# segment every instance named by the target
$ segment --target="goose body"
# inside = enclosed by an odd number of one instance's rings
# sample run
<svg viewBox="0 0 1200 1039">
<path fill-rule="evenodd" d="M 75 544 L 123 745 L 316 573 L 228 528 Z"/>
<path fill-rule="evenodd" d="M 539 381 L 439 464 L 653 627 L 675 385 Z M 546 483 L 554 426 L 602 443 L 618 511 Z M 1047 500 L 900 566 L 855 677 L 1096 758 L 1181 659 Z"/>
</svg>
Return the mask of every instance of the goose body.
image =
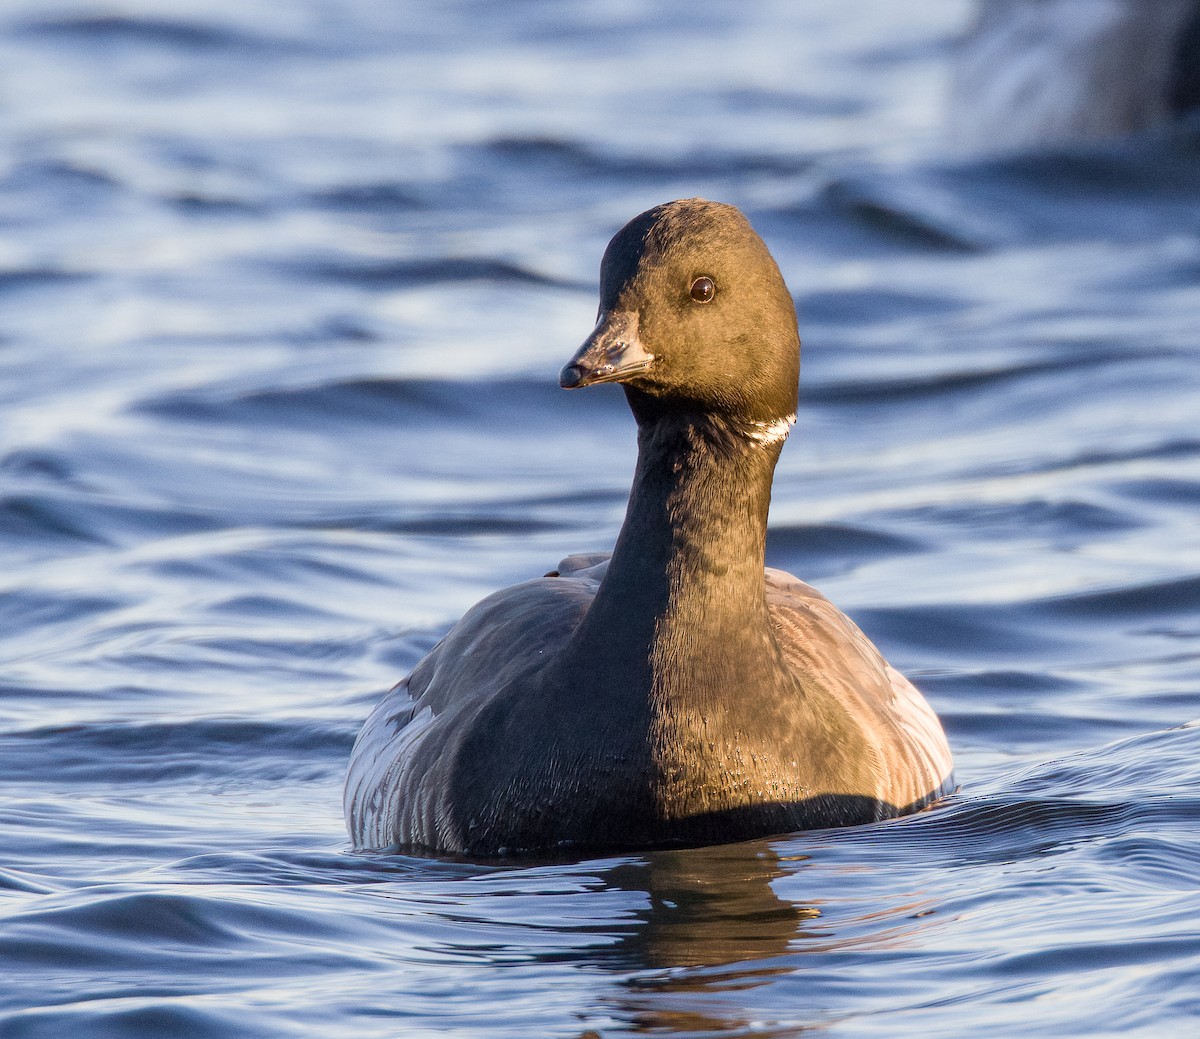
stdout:
<svg viewBox="0 0 1200 1039">
<path fill-rule="evenodd" d="M 626 518 L 612 556 L 572 556 L 546 576 L 497 592 L 476 605 L 372 712 L 355 743 L 346 784 L 345 809 L 352 842 L 359 849 L 403 847 L 485 856 L 563 847 L 606 848 L 717 842 L 888 818 L 926 806 L 953 785 L 951 756 L 936 716 L 912 685 L 890 666 L 857 627 L 812 587 L 763 563 L 771 477 L 796 408 L 799 343 L 792 300 L 766 247 L 736 208 L 693 198 L 659 206 L 631 221 L 610 243 L 602 264 L 600 317 L 595 330 L 559 377 L 564 388 L 621 381 L 638 425 L 639 457 Z"/>
</svg>

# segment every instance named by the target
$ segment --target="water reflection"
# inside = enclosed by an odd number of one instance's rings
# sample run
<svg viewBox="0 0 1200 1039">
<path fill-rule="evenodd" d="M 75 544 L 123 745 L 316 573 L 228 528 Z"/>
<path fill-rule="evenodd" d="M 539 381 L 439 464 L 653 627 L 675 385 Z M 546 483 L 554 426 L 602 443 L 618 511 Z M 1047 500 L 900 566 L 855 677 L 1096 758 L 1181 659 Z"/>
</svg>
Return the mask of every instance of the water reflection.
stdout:
<svg viewBox="0 0 1200 1039">
<path fill-rule="evenodd" d="M 802 905 L 778 898 L 770 883 L 785 874 L 778 855 L 764 840 L 746 843 L 703 848 L 657 851 L 638 861 L 626 861 L 613 868 L 605 877 L 611 884 L 628 892 L 645 892 L 649 899 L 639 927 L 629 934 L 618 951 L 624 967 L 666 969 L 727 964 L 764 959 L 784 953 L 792 939 L 802 935 L 803 922 L 819 918 L 820 910 L 814 905 Z"/>
<path fill-rule="evenodd" d="M 618 990 L 598 1001 L 602 1008 L 630 1032 L 678 1035 L 753 1029 L 755 1035 L 793 1033 L 829 1023 L 803 979 L 810 969 L 823 970 L 848 949 L 889 948 L 909 942 L 924 925 L 924 905 L 905 901 L 881 912 L 880 890 L 887 886 L 875 871 L 846 869 L 846 877 L 873 889 L 864 901 L 864 914 L 854 913 L 854 899 L 788 896 L 780 890 L 803 891 L 802 875 L 810 859 L 792 845 L 764 840 L 716 847 L 654 852 L 639 860 L 624 860 L 604 873 L 605 882 L 626 892 L 645 894 L 644 908 L 634 914 L 637 922 L 601 962 L 627 974 Z M 813 872 L 817 888 L 829 885 L 830 869 Z"/>
</svg>

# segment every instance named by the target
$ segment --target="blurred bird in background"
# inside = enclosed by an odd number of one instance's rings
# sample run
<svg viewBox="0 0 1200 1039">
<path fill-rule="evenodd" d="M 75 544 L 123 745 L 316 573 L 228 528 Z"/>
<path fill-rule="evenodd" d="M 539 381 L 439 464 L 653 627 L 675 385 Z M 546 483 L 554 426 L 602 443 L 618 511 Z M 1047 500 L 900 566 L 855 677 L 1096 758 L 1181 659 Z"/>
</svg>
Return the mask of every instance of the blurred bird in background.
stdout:
<svg viewBox="0 0 1200 1039">
<path fill-rule="evenodd" d="M 1047 144 L 1068 144 L 1127 134 L 1162 126 L 1200 110 L 1200 0 L 981 0 L 972 23 L 960 43 L 952 76 L 949 119 L 951 135 L 959 143 L 970 148 L 1017 148 Z"/>
</svg>

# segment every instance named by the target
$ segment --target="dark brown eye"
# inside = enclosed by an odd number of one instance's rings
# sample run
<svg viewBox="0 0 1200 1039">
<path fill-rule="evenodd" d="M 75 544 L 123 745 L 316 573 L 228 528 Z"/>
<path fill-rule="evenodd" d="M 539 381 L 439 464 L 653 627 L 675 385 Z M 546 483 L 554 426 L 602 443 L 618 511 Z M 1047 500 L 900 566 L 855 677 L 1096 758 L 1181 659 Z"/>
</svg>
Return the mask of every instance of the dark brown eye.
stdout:
<svg viewBox="0 0 1200 1039">
<path fill-rule="evenodd" d="M 692 284 L 690 290 L 691 299 L 699 303 L 707 303 L 712 301 L 716 293 L 716 287 L 714 282 L 709 276 L 700 276 L 695 279 Z"/>
</svg>

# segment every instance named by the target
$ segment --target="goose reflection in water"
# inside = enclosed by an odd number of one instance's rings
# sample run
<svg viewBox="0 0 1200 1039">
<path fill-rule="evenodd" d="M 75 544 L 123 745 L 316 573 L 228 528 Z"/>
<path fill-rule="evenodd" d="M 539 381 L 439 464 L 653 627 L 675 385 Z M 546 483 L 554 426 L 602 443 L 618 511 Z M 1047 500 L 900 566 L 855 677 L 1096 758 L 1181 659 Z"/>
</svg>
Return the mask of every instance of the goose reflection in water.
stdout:
<svg viewBox="0 0 1200 1039">
<path fill-rule="evenodd" d="M 591 952 L 593 965 L 624 974 L 634 972 L 615 993 L 600 996 L 591 1012 L 607 1010 L 619 1029 L 670 1035 L 720 1032 L 760 1026 L 765 1019 L 793 1032 L 821 1025 L 823 1008 L 811 1005 L 807 968 L 838 971 L 846 953 L 885 950 L 910 944 L 931 923 L 926 902 L 903 895 L 884 911 L 876 897 L 863 902 L 872 907 L 860 915 L 848 914 L 845 898 L 828 905 L 837 922 L 826 917 L 826 898 L 787 897 L 786 889 L 801 891 L 809 857 L 793 843 L 765 839 L 737 844 L 650 852 L 635 860 L 623 860 L 602 872 L 606 886 L 645 896 L 644 908 L 632 914 L 628 926 L 613 945 Z M 788 997 L 770 1010 L 762 1005 L 763 986 L 769 985 L 775 998 Z M 847 858 L 846 876 L 864 872 Z M 829 869 L 823 869 L 821 887 L 828 888 Z M 607 1028 L 581 1034 L 605 1036 Z"/>
</svg>

